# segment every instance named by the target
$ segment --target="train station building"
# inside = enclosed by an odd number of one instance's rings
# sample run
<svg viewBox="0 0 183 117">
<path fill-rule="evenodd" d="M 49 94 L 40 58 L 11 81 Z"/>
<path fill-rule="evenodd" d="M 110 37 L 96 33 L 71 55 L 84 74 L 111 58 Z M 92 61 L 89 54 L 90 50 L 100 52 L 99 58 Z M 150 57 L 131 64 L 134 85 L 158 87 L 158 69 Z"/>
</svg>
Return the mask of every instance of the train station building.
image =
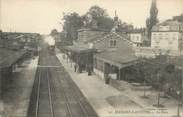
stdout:
<svg viewBox="0 0 183 117">
<path fill-rule="evenodd" d="M 135 51 L 133 47 L 133 42 L 128 39 L 126 35 L 122 34 L 119 34 L 115 31 L 104 31 L 85 28 L 81 28 L 83 29 L 78 30 L 78 38 L 76 42 L 71 46 L 66 46 L 65 48 L 68 58 L 69 58 L 76 63 L 84 65 L 84 69 L 86 65 L 87 66 L 91 66 L 92 71 L 103 79 L 104 79 L 108 77 L 112 77 L 113 79 L 120 80 L 124 79 L 128 76 L 125 75 L 127 74 L 126 70 L 131 68 L 129 67 L 137 63 L 138 59 L 135 54 Z"/>
<path fill-rule="evenodd" d="M 104 37 L 97 40 L 96 40 L 95 48 L 97 48 L 98 52 L 95 54 L 94 59 L 94 72 L 98 75 L 103 79 L 109 76 L 109 74 L 111 78 L 118 80 L 126 79 L 126 75 L 125 68 L 127 68 L 132 65 L 136 64 L 137 60 L 138 60 L 136 56 L 135 55 L 135 51 L 134 51 L 132 46 L 133 43 L 128 40 L 115 32 L 110 32 L 109 34 Z"/>
</svg>

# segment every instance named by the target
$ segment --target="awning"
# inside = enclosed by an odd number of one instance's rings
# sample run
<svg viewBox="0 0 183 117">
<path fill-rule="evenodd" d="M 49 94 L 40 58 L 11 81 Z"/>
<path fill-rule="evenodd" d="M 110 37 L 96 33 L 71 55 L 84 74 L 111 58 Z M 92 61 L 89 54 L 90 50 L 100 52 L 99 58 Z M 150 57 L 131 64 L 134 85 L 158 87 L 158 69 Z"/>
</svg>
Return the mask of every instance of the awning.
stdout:
<svg viewBox="0 0 183 117">
<path fill-rule="evenodd" d="M 105 62 L 118 67 L 120 68 L 124 68 L 125 67 L 130 66 L 137 63 L 138 62 L 138 58 L 132 53 L 128 53 L 128 51 L 117 51 L 113 50 L 115 51 L 106 51 L 99 53 L 95 55 L 95 58 L 99 59 Z"/>
</svg>

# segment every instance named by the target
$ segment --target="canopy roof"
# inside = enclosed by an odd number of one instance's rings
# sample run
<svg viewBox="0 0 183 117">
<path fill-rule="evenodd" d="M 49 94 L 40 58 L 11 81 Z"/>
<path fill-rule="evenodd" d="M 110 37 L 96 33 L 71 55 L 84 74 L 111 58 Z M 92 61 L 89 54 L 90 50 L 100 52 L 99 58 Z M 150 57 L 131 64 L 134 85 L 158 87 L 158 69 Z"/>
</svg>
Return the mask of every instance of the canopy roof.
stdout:
<svg viewBox="0 0 183 117">
<path fill-rule="evenodd" d="M 128 51 L 121 51 L 117 50 L 113 49 L 115 50 L 109 50 L 96 54 L 95 57 L 104 61 L 111 64 L 112 65 L 116 66 L 121 68 L 124 67 L 131 65 L 139 59 L 135 56 L 136 55 Z"/>
<path fill-rule="evenodd" d="M 22 56 L 25 55 L 26 51 L 24 50 L 22 50 L 16 51 L 4 48 L 0 48 L 0 56 L 1 54 L 0 59 L 0 68 L 8 67 L 14 64 L 20 59 L 21 59 Z"/>
</svg>

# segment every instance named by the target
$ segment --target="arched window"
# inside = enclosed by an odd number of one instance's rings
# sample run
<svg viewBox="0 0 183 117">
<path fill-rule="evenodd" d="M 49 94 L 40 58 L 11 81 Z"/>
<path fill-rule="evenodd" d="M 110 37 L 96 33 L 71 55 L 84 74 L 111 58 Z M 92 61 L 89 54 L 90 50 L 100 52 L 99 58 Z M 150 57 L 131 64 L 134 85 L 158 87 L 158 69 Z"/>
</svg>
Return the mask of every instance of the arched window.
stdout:
<svg viewBox="0 0 183 117">
<path fill-rule="evenodd" d="M 116 47 L 117 42 L 115 41 L 117 40 L 110 40 L 110 47 Z"/>
</svg>

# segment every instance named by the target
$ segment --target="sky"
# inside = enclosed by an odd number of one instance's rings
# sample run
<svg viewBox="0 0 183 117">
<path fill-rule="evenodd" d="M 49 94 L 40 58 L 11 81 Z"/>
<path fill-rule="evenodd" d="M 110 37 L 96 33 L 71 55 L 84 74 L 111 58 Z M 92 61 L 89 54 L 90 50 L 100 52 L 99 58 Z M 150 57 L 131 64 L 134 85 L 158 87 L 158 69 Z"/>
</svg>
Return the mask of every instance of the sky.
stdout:
<svg viewBox="0 0 183 117">
<path fill-rule="evenodd" d="M 35 32 L 43 34 L 51 33 L 49 32 L 53 29 L 57 29 L 58 31 L 62 31 L 62 25 L 58 22 L 63 22 L 62 17 L 64 11 L 65 13 L 72 12 L 76 12 L 82 15 L 86 13 L 91 6 L 97 5 L 107 10 L 109 16 L 114 17 L 115 10 L 117 11 L 117 15 L 121 20 L 133 25 L 136 27 L 144 27 L 146 19 L 149 15 L 149 12 L 151 4 L 151 0 L 0 0 L 0 27 L 3 31 L 30 32 Z M 161 21 L 171 18 L 173 16 L 180 15 L 183 11 L 183 0 L 157 0 L 157 5 L 159 13 L 158 14 L 158 19 Z"/>
</svg>

